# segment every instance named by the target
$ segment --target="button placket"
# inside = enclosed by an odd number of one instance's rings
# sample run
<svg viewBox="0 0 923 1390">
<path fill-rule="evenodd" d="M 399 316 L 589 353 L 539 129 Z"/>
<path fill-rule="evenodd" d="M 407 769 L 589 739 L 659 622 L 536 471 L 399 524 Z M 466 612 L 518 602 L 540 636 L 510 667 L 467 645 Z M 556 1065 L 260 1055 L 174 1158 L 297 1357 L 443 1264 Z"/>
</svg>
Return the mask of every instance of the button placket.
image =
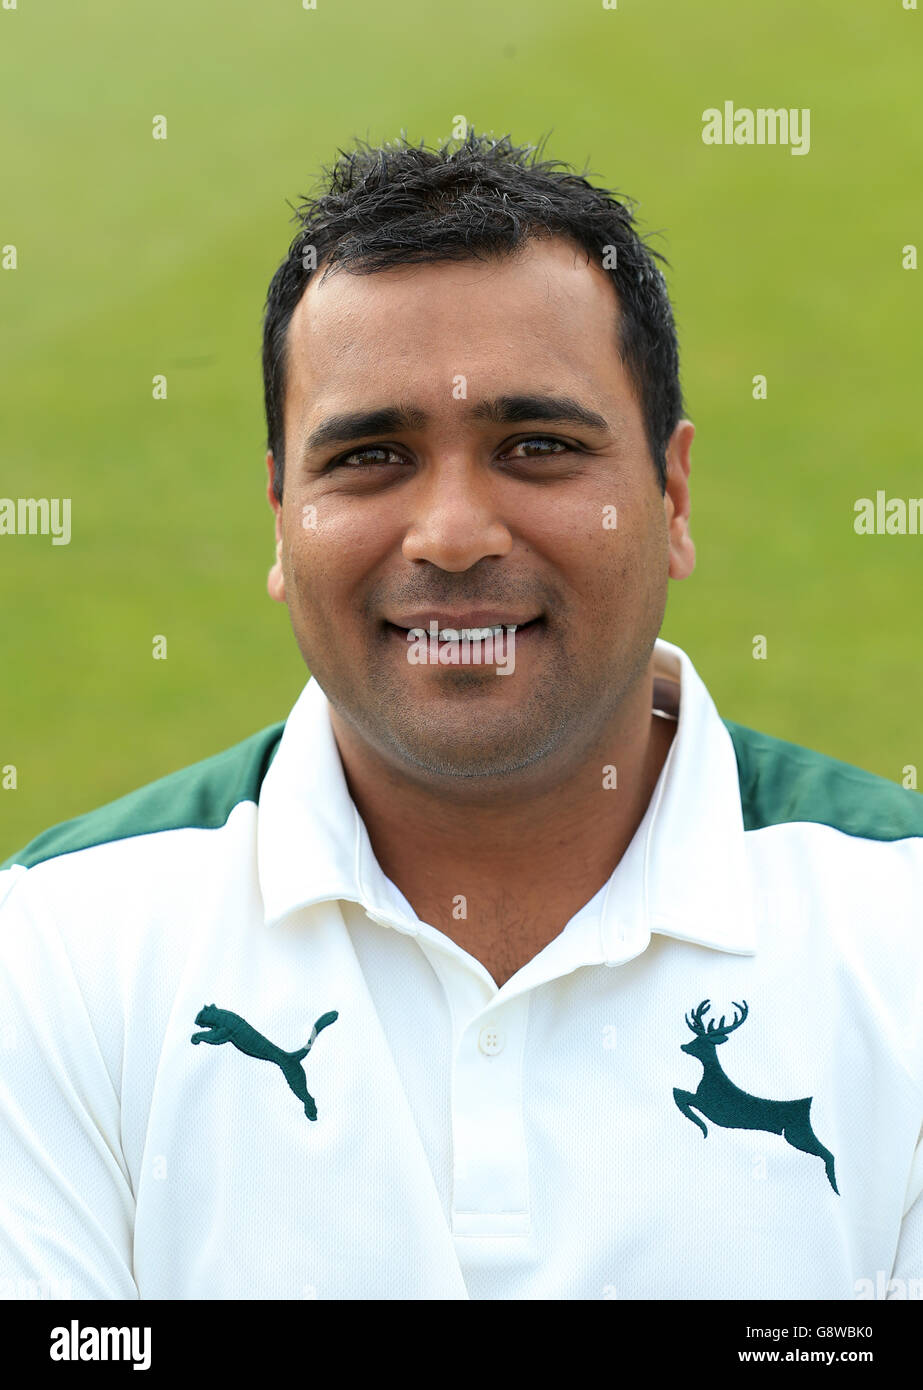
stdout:
<svg viewBox="0 0 923 1390">
<path fill-rule="evenodd" d="M 453 1232 L 456 1236 L 525 1235 L 530 1230 L 528 1164 L 522 1100 L 524 1048 L 529 1010 L 529 996 L 527 992 L 498 1007 L 486 1008 L 480 1018 L 474 1017 L 463 1032 L 456 1055 L 453 1091 L 454 1184 L 453 1200 Z"/>
</svg>

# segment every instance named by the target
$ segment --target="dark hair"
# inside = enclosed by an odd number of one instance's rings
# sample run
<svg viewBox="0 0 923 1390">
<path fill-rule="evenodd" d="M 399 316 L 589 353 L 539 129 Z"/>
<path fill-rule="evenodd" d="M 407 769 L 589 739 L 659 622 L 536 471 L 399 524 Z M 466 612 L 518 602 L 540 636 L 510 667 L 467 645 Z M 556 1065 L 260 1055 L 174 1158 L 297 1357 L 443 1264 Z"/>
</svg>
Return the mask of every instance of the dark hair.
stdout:
<svg viewBox="0 0 923 1390">
<path fill-rule="evenodd" d="M 323 186 L 313 198 L 303 197 L 293 216 L 301 226 L 270 284 L 263 323 L 263 367 L 268 439 L 275 461 L 275 493 L 281 501 L 284 471 L 284 407 L 287 363 L 286 336 L 293 312 L 313 274 L 340 266 L 361 275 L 404 264 L 487 258 L 513 252 L 532 236 L 567 236 L 609 271 L 620 303 L 618 350 L 638 395 L 649 447 L 663 492 L 666 475 L 665 447 L 683 412 L 675 325 L 664 279 L 653 258 L 669 262 L 644 242 L 635 228 L 633 200 L 618 201 L 611 191 L 593 186 L 560 161 L 542 159 L 544 138 L 538 146 L 515 147 L 508 135 L 498 138 L 469 132 L 462 143 L 447 141 L 435 149 L 410 144 L 402 133 L 400 141 L 377 148 L 360 141 L 323 172 Z"/>
</svg>

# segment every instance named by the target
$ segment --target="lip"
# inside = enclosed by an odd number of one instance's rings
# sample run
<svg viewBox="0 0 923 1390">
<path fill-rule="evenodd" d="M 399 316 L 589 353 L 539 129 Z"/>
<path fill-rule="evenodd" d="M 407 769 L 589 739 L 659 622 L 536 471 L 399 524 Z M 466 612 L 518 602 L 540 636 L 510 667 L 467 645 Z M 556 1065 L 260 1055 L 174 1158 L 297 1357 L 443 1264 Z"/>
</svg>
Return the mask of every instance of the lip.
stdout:
<svg viewBox="0 0 923 1390">
<path fill-rule="evenodd" d="M 498 637 L 497 641 L 505 641 L 509 650 L 515 649 L 517 653 L 532 649 L 533 644 L 541 640 L 545 632 L 546 624 L 543 615 L 523 625 L 517 627 L 515 631 L 509 631 L 502 637 Z M 383 632 L 387 640 L 397 648 L 399 644 L 406 658 L 410 630 L 386 621 L 383 625 Z M 463 647 L 463 643 L 454 643 L 447 641 L 438 643 L 439 648 Z M 429 628 L 421 625 L 417 629 L 424 631 L 424 637 L 416 640 L 430 641 Z M 446 622 L 445 627 L 452 626 Z"/>
<path fill-rule="evenodd" d="M 535 621 L 543 615 L 533 614 L 529 616 L 501 613 L 496 610 L 470 610 L 454 614 L 441 610 L 430 609 L 401 615 L 393 619 L 385 619 L 391 625 L 405 630 L 422 629 L 428 633 L 431 621 L 436 620 L 439 630 L 449 629 L 457 631 L 466 628 L 522 626 Z"/>
</svg>

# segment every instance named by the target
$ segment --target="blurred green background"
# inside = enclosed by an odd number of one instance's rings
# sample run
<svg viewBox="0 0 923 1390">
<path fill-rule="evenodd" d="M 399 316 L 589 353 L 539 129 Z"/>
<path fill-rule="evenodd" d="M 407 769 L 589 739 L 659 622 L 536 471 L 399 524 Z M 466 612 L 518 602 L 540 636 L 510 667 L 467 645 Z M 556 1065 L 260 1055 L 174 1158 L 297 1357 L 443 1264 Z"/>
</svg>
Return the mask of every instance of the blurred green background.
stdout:
<svg viewBox="0 0 923 1390">
<path fill-rule="evenodd" d="M 901 247 L 921 239 L 920 15 L 892 1 L 619 0 L 618 7 L 544 0 L 433 6 L 420 0 L 224 3 L 22 0 L 16 10 L 0 9 L 0 245 L 16 245 L 19 268 L 0 272 L 0 496 L 72 497 L 73 541 L 0 536 L 0 765 L 16 764 L 18 789 L 0 791 L 0 860 L 42 829 L 227 746 L 287 713 L 307 677 L 284 611 L 264 593 L 274 543 L 265 485 L 259 330 L 266 287 L 294 232 L 290 206 L 351 137 L 441 140 L 461 114 L 474 128 L 531 142 L 550 132 L 547 150 L 637 200 L 644 231 L 661 231 L 680 335 L 684 391 L 698 432 L 693 451 L 693 532 L 699 555 L 696 575 L 671 590 L 664 636 L 687 649 L 724 715 L 900 780 L 904 764 L 923 766 L 923 536 L 856 536 L 853 503 L 859 496 L 919 497 L 919 272 L 901 269 Z M 811 152 L 797 158 L 785 147 L 705 147 L 701 112 L 728 99 L 739 106 L 811 108 Z M 154 374 L 168 375 L 168 401 L 152 400 Z M 168 660 L 152 660 L 153 635 L 168 636 Z M 767 374 L 768 399 L 752 399 L 753 374 Z M 768 660 L 751 658 L 754 635 L 768 637 Z M 153 116 L 167 116 L 168 139 L 152 139 Z"/>
</svg>

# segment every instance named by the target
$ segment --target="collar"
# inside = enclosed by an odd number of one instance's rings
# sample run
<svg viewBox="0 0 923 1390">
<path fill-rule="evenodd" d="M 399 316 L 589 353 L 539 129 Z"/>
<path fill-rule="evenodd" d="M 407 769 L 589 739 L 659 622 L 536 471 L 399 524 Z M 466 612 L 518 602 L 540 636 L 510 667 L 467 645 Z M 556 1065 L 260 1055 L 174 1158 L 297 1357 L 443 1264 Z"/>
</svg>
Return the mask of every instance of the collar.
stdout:
<svg viewBox="0 0 923 1390">
<path fill-rule="evenodd" d="M 613 875 L 591 902 L 599 917 L 599 960 L 615 965 L 644 950 L 652 932 L 734 953 L 751 954 L 755 949 L 754 895 L 746 856 L 736 757 L 731 738 L 691 661 L 681 649 L 659 638 L 654 647 L 655 676 L 678 687 L 678 720 L 673 742 L 643 820 Z M 415 936 L 433 931 L 417 919 L 409 903 L 379 867 L 365 827 L 350 796 L 330 721 L 328 699 L 313 676 L 306 684 L 287 721 L 277 752 L 262 784 L 259 801 L 257 864 L 267 926 L 278 924 L 295 911 L 322 902 L 345 900 L 360 904 L 374 920 Z M 655 707 L 664 708 L 671 686 L 659 684 Z"/>
</svg>

